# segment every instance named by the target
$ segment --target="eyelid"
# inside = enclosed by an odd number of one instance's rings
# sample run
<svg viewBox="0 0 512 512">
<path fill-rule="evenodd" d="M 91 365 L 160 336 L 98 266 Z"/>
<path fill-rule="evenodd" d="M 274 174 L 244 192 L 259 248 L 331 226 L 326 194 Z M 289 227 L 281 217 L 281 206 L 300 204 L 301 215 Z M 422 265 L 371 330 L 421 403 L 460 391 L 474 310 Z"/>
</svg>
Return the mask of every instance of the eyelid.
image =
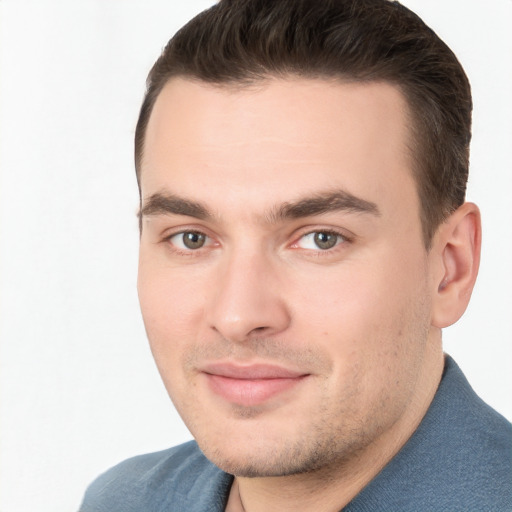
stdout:
<svg viewBox="0 0 512 512">
<path fill-rule="evenodd" d="M 218 245 L 219 245 L 215 237 L 210 234 L 208 230 L 203 227 L 191 226 L 179 226 L 174 228 L 173 228 L 166 231 L 161 238 L 161 242 L 168 244 L 173 252 L 178 254 L 191 255 L 202 252 L 205 249 L 209 249 Z M 183 248 L 179 247 L 172 243 L 171 239 L 175 237 L 186 233 L 194 233 L 202 235 L 206 238 L 205 245 L 197 249 Z"/>
<path fill-rule="evenodd" d="M 309 225 L 301 228 L 292 235 L 292 242 L 287 244 L 289 248 L 311 252 L 321 253 L 326 255 L 334 252 L 342 246 L 353 242 L 356 237 L 353 233 L 349 232 L 345 229 L 329 226 L 313 226 Z M 209 249 L 213 247 L 221 245 L 216 236 L 211 234 L 210 230 L 203 226 L 191 225 L 183 225 L 168 229 L 161 235 L 161 242 L 165 243 L 171 246 L 173 251 L 189 255 L 202 252 L 205 249 Z M 316 233 L 326 233 L 335 235 L 341 237 L 341 241 L 331 248 L 325 249 L 306 249 L 298 246 L 299 241 L 306 236 L 311 235 Z M 185 233 L 197 233 L 205 236 L 207 240 L 204 246 L 197 249 L 182 249 L 172 244 L 171 239 L 176 236 L 184 234 Z"/>
<path fill-rule="evenodd" d="M 197 231 L 193 231 L 187 230 L 186 231 L 178 232 L 173 234 L 168 237 L 168 241 L 170 241 L 175 238 L 178 237 L 182 236 L 186 234 L 192 234 L 197 235 L 204 236 L 205 242 L 202 246 L 197 248 L 198 249 L 184 248 L 180 247 L 180 250 L 189 250 L 193 251 L 198 250 L 204 247 L 207 247 L 211 245 L 211 237 L 203 233 Z"/>
<path fill-rule="evenodd" d="M 294 236 L 294 240 L 290 245 L 291 248 L 301 250 L 322 253 L 324 254 L 333 252 L 341 246 L 351 242 L 355 239 L 355 235 L 339 228 L 316 226 L 309 226 L 306 228 L 302 228 L 296 236 Z M 300 240 L 309 235 L 312 235 L 316 233 L 323 233 L 335 235 L 341 237 L 341 241 L 331 248 L 327 249 L 323 249 L 319 248 L 315 249 L 307 249 L 297 246 Z"/>
<path fill-rule="evenodd" d="M 210 230 L 201 225 L 187 224 L 183 224 L 170 227 L 161 230 L 160 238 L 165 241 L 176 235 L 189 232 L 201 234 L 209 238 L 215 239 L 215 237 Z"/>
</svg>

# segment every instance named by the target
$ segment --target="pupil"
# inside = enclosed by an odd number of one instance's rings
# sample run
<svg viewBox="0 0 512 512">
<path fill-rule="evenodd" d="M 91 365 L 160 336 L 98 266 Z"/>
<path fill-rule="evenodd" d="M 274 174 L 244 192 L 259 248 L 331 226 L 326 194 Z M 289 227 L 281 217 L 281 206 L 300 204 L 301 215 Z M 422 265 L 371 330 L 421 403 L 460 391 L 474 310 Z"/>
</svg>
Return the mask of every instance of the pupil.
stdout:
<svg viewBox="0 0 512 512">
<path fill-rule="evenodd" d="M 320 232 L 315 234 L 314 239 L 315 243 L 319 248 L 324 249 L 329 249 L 335 246 L 337 241 L 337 235 L 330 233 Z"/>
<path fill-rule="evenodd" d="M 203 246 L 205 241 L 205 237 L 203 234 L 190 232 L 183 234 L 183 242 L 186 247 L 190 249 L 195 249 L 199 248 Z"/>
</svg>

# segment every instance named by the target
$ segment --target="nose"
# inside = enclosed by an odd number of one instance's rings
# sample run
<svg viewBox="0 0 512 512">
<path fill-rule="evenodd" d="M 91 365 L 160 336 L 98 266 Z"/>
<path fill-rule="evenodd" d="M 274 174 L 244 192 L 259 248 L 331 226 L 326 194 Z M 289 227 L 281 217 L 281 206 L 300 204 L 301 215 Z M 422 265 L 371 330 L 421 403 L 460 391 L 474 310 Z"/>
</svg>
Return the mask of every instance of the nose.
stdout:
<svg viewBox="0 0 512 512">
<path fill-rule="evenodd" d="M 212 287 L 207 307 L 206 318 L 211 328 L 218 332 L 226 339 L 236 343 L 240 343 L 254 337 L 272 336 L 285 330 L 290 322 L 290 315 L 283 296 L 278 270 L 271 260 L 261 252 L 255 250 L 233 253 L 223 261 L 219 268 Z"/>
</svg>

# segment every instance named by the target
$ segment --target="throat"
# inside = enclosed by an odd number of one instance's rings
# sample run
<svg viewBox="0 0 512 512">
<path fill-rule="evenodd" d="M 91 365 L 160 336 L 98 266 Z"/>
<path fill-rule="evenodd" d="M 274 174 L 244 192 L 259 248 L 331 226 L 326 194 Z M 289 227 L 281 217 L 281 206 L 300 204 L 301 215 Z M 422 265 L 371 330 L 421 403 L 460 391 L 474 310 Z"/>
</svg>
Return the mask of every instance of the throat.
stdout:
<svg viewBox="0 0 512 512">
<path fill-rule="evenodd" d="M 349 501 L 354 495 L 341 492 L 339 488 L 335 489 L 329 485 L 322 484 L 315 478 L 313 482 L 304 475 L 298 475 L 291 477 L 243 478 L 235 477 L 229 494 L 225 512 L 295 512 L 299 509 L 303 512 L 316 512 L 320 510 L 327 512 L 339 512 Z"/>
<path fill-rule="evenodd" d="M 247 512 L 244 507 L 240 494 L 239 483 L 237 477 L 233 481 L 228 498 L 227 504 L 224 512 Z"/>
</svg>

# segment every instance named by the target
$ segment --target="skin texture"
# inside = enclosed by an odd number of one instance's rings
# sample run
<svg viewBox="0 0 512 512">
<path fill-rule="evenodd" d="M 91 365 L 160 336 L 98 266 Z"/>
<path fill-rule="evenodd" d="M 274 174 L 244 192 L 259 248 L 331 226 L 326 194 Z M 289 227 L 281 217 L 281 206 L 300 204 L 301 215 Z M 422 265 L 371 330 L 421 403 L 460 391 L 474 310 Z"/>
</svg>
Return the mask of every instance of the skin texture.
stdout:
<svg viewBox="0 0 512 512">
<path fill-rule="evenodd" d="M 480 238 L 478 209 L 473 205 L 463 205 L 437 232 L 430 251 L 425 250 L 409 150 L 407 105 L 398 89 L 386 83 L 354 84 L 294 78 L 270 79 L 250 88 L 219 87 L 180 79 L 169 81 L 157 100 L 148 127 L 141 175 L 142 209 L 139 279 L 140 303 L 151 348 L 168 393 L 207 458 L 236 476 L 227 510 L 297 510 L 340 510 L 387 463 L 417 427 L 435 393 L 442 371 L 441 328 L 457 320 L 466 307 L 476 275 Z M 210 376 L 226 366 L 241 373 L 266 364 L 293 375 L 278 392 L 268 392 L 267 382 L 221 380 Z"/>
</svg>

